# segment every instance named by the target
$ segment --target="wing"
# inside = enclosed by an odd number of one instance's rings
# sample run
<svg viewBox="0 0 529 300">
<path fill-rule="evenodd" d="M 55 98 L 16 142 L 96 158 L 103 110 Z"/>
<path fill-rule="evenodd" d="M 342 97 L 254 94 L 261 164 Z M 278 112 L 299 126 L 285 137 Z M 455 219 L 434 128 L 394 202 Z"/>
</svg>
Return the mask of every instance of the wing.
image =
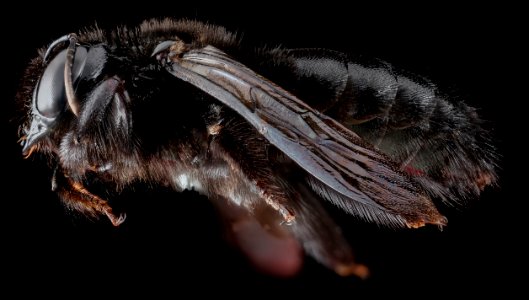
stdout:
<svg viewBox="0 0 529 300">
<path fill-rule="evenodd" d="M 445 218 L 441 216 L 431 201 L 420 188 L 385 155 L 373 148 L 354 133 L 336 121 L 315 110 L 290 93 L 259 75 L 214 47 L 209 46 L 180 53 L 170 53 L 165 64 L 167 70 L 176 77 L 183 80 L 204 91 L 235 111 L 254 127 L 270 142 L 309 174 L 309 183 L 322 196 L 351 213 L 358 214 L 370 219 L 388 223 L 400 223 L 412 227 L 422 226 L 426 223 L 445 224 Z M 154 51 L 157 55 L 162 49 L 176 48 L 164 43 Z"/>
</svg>

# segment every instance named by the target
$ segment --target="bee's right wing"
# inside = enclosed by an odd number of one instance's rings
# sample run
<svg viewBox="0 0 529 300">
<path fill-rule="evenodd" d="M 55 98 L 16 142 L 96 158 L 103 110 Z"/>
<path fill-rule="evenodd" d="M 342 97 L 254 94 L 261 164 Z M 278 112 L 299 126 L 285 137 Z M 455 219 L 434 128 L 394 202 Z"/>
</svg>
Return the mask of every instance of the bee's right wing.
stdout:
<svg viewBox="0 0 529 300">
<path fill-rule="evenodd" d="M 257 74 L 245 66 L 229 57 L 218 49 L 209 46 L 204 48 L 192 50 L 179 55 L 170 55 L 166 67 L 171 74 L 187 82 L 209 94 L 236 112 L 256 128 L 259 133 L 302 168 L 309 174 L 309 183 L 316 192 L 345 210 L 382 224 L 406 225 L 412 227 L 422 226 L 426 223 L 445 224 L 445 218 L 441 216 L 431 201 L 423 192 L 404 172 L 400 172 L 389 158 L 364 142 L 354 133 L 336 121 L 322 114 L 280 87 Z"/>
</svg>

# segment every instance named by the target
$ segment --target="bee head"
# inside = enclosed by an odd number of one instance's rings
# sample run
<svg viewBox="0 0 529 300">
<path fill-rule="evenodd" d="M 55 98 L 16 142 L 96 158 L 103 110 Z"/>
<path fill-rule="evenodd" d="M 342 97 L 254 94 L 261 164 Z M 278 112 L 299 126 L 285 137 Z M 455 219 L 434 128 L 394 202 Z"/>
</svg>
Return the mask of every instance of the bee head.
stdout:
<svg viewBox="0 0 529 300">
<path fill-rule="evenodd" d="M 106 90 L 104 99 L 113 97 L 120 84 L 119 78 L 111 78 L 111 84 L 103 84 L 110 79 L 103 78 L 102 73 L 108 61 L 108 53 L 104 45 L 79 45 L 76 34 L 70 34 L 57 39 L 48 47 L 42 61 L 43 72 L 33 90 L 31 109 L 31 123 L 24 131 L 24 136 L 22 140 L 23 154 L 28 156 L 35 149 L 37 144 L 61 123 L 65 117 L 73 118 L 85 123 L 89 121 L 80 110 L 82 102 L 78 96 L 79 90 L 88 90 L 87 86 L 94 87 L 99 91 Z M 99 90 L 95 83 L 100 84 Z"/>
</svg>

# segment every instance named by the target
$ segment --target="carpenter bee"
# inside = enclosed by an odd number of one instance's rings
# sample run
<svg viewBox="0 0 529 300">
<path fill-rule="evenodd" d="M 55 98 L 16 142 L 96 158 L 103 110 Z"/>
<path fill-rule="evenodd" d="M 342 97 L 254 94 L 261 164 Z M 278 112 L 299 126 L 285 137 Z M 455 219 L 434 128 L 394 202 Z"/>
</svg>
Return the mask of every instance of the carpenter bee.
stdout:
<svg viewBox="0 0 529 300">
<path fill-rule="evenodd" d="M 450 101 L 429 81 L 402 73 L 381 60 L 367 60 L 325 49 L 294 49 L 254 47 L 224 28 L 197 22 L 166 19 L 146 21 L 137 28 L 121 27 L 111 31 L 95 28 L 58 38 L 29 63 L 17 98 L 22 110 L 19 132 L 23 155 L 39 154 L 48 161 L 53 172 L 52 188 L 67 206 L 90 216 L 107 216 L 116 227 L 125 220 L 125 215 L 116 211 L 101 189 L 118 192 L 136 183 L 165 186 L 178 191 L 192 189 L 209 197 L 225 220 L 242 251 L 257 265 L 272 272 L 289 272 L 298 268 L 301 249 L 341 275 L 367 276 L 367 268 L 355 262 L 349 246 L 321 202 L 328 201 L 349 214 L 381 225 L 416 228 L 427 224 L 444 225 L 448 222 L 438 210 L 438 205 L 459 203 L 474 197 L 497 180 L 495 150 L 474 109 L 460 102 Z"/>
</svg>

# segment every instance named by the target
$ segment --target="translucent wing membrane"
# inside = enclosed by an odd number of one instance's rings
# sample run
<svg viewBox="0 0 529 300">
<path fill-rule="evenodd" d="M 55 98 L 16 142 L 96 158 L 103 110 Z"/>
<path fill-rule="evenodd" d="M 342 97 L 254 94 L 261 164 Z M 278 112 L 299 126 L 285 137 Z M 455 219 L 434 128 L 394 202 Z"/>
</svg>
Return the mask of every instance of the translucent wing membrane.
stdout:
<svg viewBox="0 0 529 300">
<path fill-rule="evenodd" d="M 258 130 L 266 139 L 289 157 L 314 178 L 311 185 L 323 196 L 347 211 L 367 218 L 394 224 L 406 223 L 411 228 L 427 223 L 444 224 L 445 220 L 437 211 L 429 198 L 404 173 L 399 171 L 388 157 L 366 144 L 354 133 L 339 123 L 313 109 L 293 95 L 260 76 L 241 64 L 231 59 L 218 49 L 209 46 L 202 49 L 191 51 L 176 59 L 167 67 L 171 74 L 190 83 L 206 92 L 237 112 Z M 350 201 L 359 204 L 346 204 Z"/>
</svg>

